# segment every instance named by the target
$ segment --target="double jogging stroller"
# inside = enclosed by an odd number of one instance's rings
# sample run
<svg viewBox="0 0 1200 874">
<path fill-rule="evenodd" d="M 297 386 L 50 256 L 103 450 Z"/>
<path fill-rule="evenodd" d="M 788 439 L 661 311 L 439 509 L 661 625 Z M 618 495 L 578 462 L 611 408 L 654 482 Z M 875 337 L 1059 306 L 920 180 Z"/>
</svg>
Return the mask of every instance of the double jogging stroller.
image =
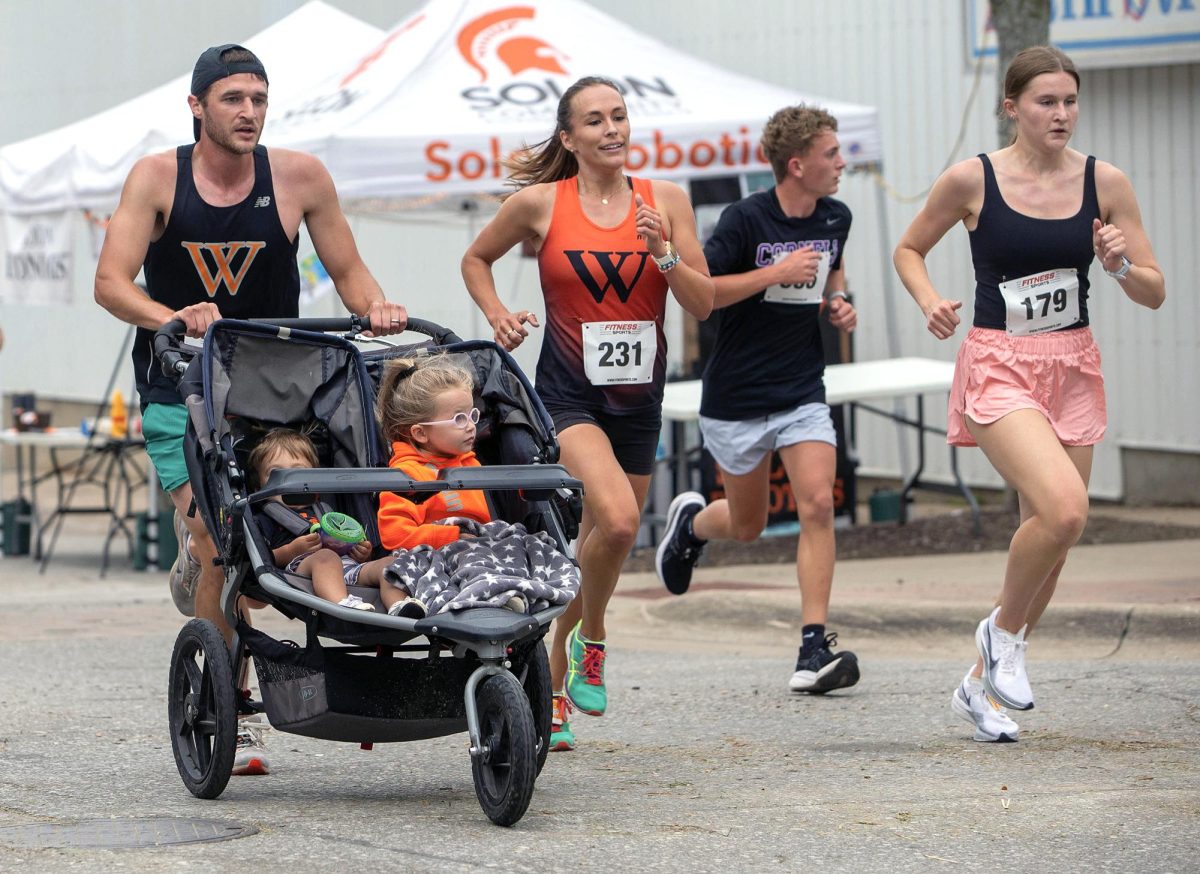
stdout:
<svg viewBox="0 0 1200 874">
<path fill-rule="evenodd" d="M 234 763 L 238 713 L 265 712 L 274 729 L 317 738 L 364 744 L 424 739 L 468 731 L 475 792 L 486 815 L 499 825 L 512 825 L 525 813 L 549 747 L 552 686 L 543 636 L 565 605 L 531 604 L 528 616 L 486 606 L 413 619 L 343 607 L 313 595 L 311 581 L 275 568 L 260 522 L 265 502 L 274 497 L 308 505 L 316 497 L 360 521 L 372 543 L 379 544 L 375 511 L 381 490 L 405 495 L 416 501 L 444 489 L 484 489 L 495 518 L 523 523 L 530 532 L 545 531 L 565 554 L 579 524 L 582 485 L 556 463 L 558 449 L 549 419 L 521 370 L 504 350 L 489 341 L 462 341 L 446 328 L 412 319 L 408 327 L 431 338 L 418 344 L 360 351 L 355 341 L 363 327 L 357 319 L 296 319 L 271 322 L 220 320 L 210 328 L 197 354 L 184 344 L 182 321 L 165 325 L 154 338 L 156 358 L 178 381 L 190 415 L 184 451 L 197 509 L 213 539 L 224 574 L 221 608 L 235 635 L 229 646 L 213 622 L 194 618 L 180 631 L 172 653 L 169 684 L 169 717 L 174 755 L 183 782 L 196 797 L 215 798 L 225 789 Z M 474 375 L 475 401 L 481 412 L 476 448 L 483 467 L 446 470 L 435 482 L 419 482 L 389 468 L 373 413 L 378 379 L 387 358 L 434 350 L 456 356 Z M 318 449 L 321 468 L 273 471 L 266 483 L 254 483 L 247 456 L 265 431 L 282 426 L 306 431 Z M 266 603 L 305 628 L 305 644 L 275 639 L 245 622 L 237 609 L 241 595 Z M 245 700 L 238 683 L 250 658 L 256 668 L 262 701 Z M 352 586 L 350 592 L 381 607 L 377 590 Z"/>
</svg>

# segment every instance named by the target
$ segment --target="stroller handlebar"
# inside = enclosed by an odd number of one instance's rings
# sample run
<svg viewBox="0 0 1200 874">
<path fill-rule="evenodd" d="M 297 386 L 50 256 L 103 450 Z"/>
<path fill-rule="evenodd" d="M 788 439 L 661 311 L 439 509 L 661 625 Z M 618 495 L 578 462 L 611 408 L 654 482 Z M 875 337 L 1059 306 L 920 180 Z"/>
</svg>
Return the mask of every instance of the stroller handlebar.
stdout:
<svg viewBox="0 0 1200 874">
<path fill-rule="evenodd" d="M 358 334 L 370 328 L 361 316 L 352 315 L 347 317 L 337 318 L 251 319 L 255 323 L 272 325 L 280 328 L 321 332 Z M 432 338 L 438 346 L 461 342 L 461 338 L 449 329 L 430 321 L 410 317 L 407 321 L 405 330 L 423 334 Z"/>
<path fill-rule="evenodd" d="M 186 323 L 180 319 L 173 319 L 160 327 L 156 332 L 153 339 L 152 348 L 155 358 L 159 360 L 164 375 L 177 380 L 186 369 L 188 363 L 182 350 L 183 341 L 186 330 Z"/>
<path fill-rule="evenodd" d="M 152 346 L 154 357 L 159 360 L 163 373 L 173 379 L 178 379 L 184 372 L 193 353 L 185 352 L 183 342 L 186 331 L 186 323 L 180 319 L 174 319 L 159 327 L 154 336 Z M 256 323 L 269 325 L 285 330 L 299 330 L 357 335 L 369 327 L 359 316 L 354 315 L 342 318 L 304 318 L 252 319 Z M 431 337 L 438 346 L 462 342 L 461 338 L 453 331 L 433 322 L 417 318 L 409 318 L 405 329 Z"/>
</svg>

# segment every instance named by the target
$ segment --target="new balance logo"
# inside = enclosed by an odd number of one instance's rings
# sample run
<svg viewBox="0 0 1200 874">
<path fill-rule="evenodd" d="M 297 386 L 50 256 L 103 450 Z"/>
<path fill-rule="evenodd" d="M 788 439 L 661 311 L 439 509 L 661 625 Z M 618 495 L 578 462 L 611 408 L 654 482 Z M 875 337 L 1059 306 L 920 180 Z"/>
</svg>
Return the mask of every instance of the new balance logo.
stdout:
<svg viewBox="0 0 1200 874">
<path fill-rule="evenodd" d="M 209 298 L 213 298 L 223 283 L 230 295 L 236 295 L 256 256 L 267 244 L 262 241 L 241 241 L 222 243 L 202 243 L 185 241 L 180 244 L 188 250 L 199 277 Z"/>
<path fill-rule="evenodd" d="M 648 258 L 648 253 L 645 249 L 637 253 L 573 250 L 564 250 L 564 254 L 580 279 L 597 303 L 601 303 L 610 288 L 614 290 L 622 303 L 626 303 L 640 279 Z M 626 283 L 621 272 L 626 260 L 633 255 L 639 256 L 637 268 L 630 282 Z M 605 282 L 602 288 L 585 261 L 584 254 L 590 256 L 601 269 Z"/>
<path fill-rule="evenodd" d="M 270 206 L 271 202 L 271 196 L 260 196 L 255 200 L 254 208 L 258 208 Z"/>
</svg>

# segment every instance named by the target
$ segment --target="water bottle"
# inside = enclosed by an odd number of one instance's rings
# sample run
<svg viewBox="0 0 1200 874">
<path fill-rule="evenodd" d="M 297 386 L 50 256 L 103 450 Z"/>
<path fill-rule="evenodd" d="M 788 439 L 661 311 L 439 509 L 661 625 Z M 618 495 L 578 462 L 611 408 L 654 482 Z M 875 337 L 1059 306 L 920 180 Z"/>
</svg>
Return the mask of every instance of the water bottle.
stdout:
<svg viewBox="0 0 1200 874">
<path fill-rule="evenodd" d="M 110 406 L 111 428 L 111 436 L 115 439 L 126 439 L 128 423 L 126 404 L 122 394 L 118 388 L 113 392 Z"/>
</svg>

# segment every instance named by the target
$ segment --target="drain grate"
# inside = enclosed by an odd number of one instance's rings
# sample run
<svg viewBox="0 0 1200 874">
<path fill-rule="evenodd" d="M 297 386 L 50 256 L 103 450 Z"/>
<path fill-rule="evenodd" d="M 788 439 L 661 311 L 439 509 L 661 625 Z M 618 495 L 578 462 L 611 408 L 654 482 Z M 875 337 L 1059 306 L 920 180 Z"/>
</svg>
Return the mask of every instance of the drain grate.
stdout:
<svg viewBox="0 0 1200 874">
<path fill-rule="evenodd" d="M 15 848 L 138 848 L 230 840 L 257 834 L 258 828 L 229 821 L 168 817 L 146 817 L 148 818 L 98 819 L 61 823 L 40 823 L 0 828 L 0 844 Z"/>
</svg>

